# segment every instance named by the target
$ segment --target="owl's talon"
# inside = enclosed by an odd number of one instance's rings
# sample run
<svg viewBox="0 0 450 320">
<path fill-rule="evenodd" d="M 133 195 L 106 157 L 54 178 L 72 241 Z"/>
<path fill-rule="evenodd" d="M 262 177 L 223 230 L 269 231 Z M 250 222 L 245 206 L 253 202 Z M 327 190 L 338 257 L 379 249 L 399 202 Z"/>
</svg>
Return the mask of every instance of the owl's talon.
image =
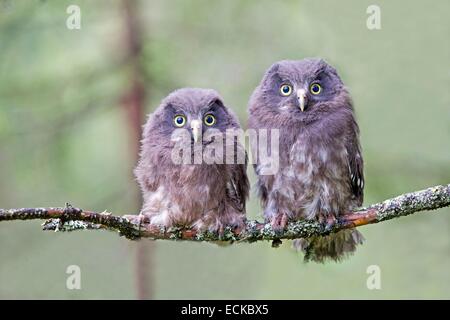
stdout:
<svg viewBox="0 0 450 320">
<path fill-rule="evenodd" d="M 331 231 L 333 229 L 337 222 L 337 219 L 333 216 L 329 216 L 326 218 L 325 231 L 327 232 Z"/>
<path fill-rule="evenodd" d="M 272 228 L 275 232 L 279 232 L 284 230 L 288 222 L 288 217 L 286 214 L 282 213 L 283 214 L 277 214 L 273 219 L 271 223 Z"/>
<path fill-rule="evenodd" d="M 319 215 L 318 218 L 318 222 L 321 224 L 325 224 L 325 217 L 323 215 Z"/>
<path fill-rule="evenodd" d="M 224 229 L 223 225 L 220 225 L 217 231 L 218 233 L 218 235 L 220 239 L 223 238 L 224 233 Z"/>
<path fill-rule="evenodd" d="M 288 216 L 285 214 L 283 214 L 281 218 L 281 222 L 280 225 L 281 225 L 283 229 L 287 226 L 288 220 Z"/>
</svg>

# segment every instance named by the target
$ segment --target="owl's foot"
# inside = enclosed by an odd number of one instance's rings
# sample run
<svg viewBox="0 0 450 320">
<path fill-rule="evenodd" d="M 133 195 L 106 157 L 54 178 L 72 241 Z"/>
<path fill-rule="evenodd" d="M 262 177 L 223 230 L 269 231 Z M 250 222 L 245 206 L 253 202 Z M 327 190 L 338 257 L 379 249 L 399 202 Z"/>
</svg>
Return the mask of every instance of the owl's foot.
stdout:
<svg viewBox="0 0 450 320">
<path fill-rule="evenodd" d="M 151 224 L 151 221 L 150 216 L 146 215 L 141 213 L 142 214 L 134 215 L 123 215 L 123 217 L 132 223 L 137 225 L 140 226 Z"/>
<path fill-rule="evenodd" d="M 140 215 L 123 215 L 123 218 L 131 222 L 132 223 L 139 224 L 140 220 Z"/>
<path fill-rule="evenodd" d="M 325 229 L 325 231 L 331 231 L 336 224 L 337 222 L 337 220 L 335 216 L 328 216 L 326 220 Z"/>
<path fill-rule="evenodd" d="M 206 231 L 217 234 L 219 238 L 223 238 L 228 228 L 233 231 L 240 230 L 245 228 L 245 220 L 241 213 L 240 215 L 235 215 L 225 218 L 221 217 L 221 218 L 206 219 L 204 218 L 200 219 L 193 224 L 193 228 L 200 232 L 204 232 Z"/>
<path fill-rule="evenodd" d="M 220 224 L 218 227 L 217 232 L 219 236 L 219 238 L 222 238 L 223 237 L 225 228 L 224 225 Z"/>
<path fill-rule="evenodd" d="M 320 214 L 317 219 L 319 223 L 325 226 L 325 231 L 327 232 L 331 231 L 338 221 L 334 215 L 326 215 Z"/>
<path fill-rule="evenodd" d="M 272 229 L 276 232 L 283 231 L 287 225 L 288 221 L 288 216 L 284 213 L 278 213 L 272 218 L 271 223 Z"/>
<path fill-rule="evenodd" d="M 245 219 L 244 219 L 241 214 L 237 219 L 233 219 L 232 221 L 228 221 L 226 224 L 220 223 L 218 227 L 217 232 L 220 238 L 222 238 L 226 232 L 226 229 L 233 231 L 231 232 L 240 233 L 244 228 L 245 230 Z"/>
</svg>

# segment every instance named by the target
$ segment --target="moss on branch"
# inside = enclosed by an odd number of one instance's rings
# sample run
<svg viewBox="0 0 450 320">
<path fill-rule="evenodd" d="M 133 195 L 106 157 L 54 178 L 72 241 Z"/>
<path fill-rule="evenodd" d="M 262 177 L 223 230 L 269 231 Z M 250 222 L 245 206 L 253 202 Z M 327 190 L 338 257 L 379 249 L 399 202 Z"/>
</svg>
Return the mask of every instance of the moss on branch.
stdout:
<svg viewBox="0 0 450 320">
<path fill-rule="evenodd" d="M 399 196 L 341 216 L 337 223 L 331 230 L 327 230 L 324 226 L 317 222 L 304 220 L 304 221 L 289 222 L 285 230 L 281 232 L 277 232 L 272 229 L 271 225 L 252 220 L 247 220 L 245 230 L 226 228 L 221 236 L 208 232 L 200 232 L 187 228 L 168 228 L 152 225 L 137 215 L 115 216 L 107 212 L 98 213 L 75 208 L 69 205 L 59 208 L 33 208 L 11 209 L 0 209 L 0 221 L 23 220 L 44 219 L 43 230 L 65 231 L 86 230 L 107 230 L 114 231 L 131 240 L 142 238 L 173 240 L 208 241 L 224 241 L 251 242 L 265 240 L 293 239 L 324 235 L 344 229 L 357 227 L 409 215 L 417 212 L 433 210 L 444 207 L 450 206 L 450 184 L 427 188 L 423 190 L 405 194 Z"/>
</svg>

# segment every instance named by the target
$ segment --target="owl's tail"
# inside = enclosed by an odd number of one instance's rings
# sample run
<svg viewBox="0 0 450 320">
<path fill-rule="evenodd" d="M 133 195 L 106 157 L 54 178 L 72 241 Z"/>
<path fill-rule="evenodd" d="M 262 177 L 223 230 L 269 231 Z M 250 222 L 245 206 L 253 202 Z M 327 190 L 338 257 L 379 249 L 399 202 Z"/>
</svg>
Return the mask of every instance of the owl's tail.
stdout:
<svg viewBox="0 0 450 320">
<path fill-rule="evenodd" d="M 298 239 L 294 240 L 293 245 L 298 251 L 303 251 L 305 255 L 304 258 L 305 262 L 313 261 L 316 262 L 323 263 L 330 259 L 338 262 L 353 254 L 356 249 L 357 245 L 362 244 L 365 239 L 361 233 L 355 229 L 348 229 L 324 236 L 317 236 L 306 239 Z"/>
</svg>

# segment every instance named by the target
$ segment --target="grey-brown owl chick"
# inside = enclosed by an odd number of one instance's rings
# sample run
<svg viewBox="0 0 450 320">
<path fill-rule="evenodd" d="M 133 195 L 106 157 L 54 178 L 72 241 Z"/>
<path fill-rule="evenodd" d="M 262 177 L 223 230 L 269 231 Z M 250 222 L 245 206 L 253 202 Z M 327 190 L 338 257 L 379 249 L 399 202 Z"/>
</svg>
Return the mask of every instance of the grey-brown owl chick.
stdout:
<svg viewBox="0 0 450 320">
<path fill-rule="evenodd" d="M 142 190 L 144 203 L 141 212 L 152 224 L 168 227 L 175 226 L 187 226 L 202 231 L 222 232 L 225 226 L 237 227 L 242 226 L 245 216 L 245 204 L 248 196 L 249 184 L 246 172 L 246 163 L 234 163 L 228 164 L 215 157 L 214 161 L 205 161 L 204 153 L 214 140 L 225 138 L 225 135 L 221 136 L 228 129 L 240 129 L 239 122 L 231 110 L 225 106 L 222 99 L 216 91 L 208 89 L 184 88 L 173 92 L 163 100 L 158 108 L 149 117 L 144 129 L 140 159 L 135 174 Z M 183 162 L 177 156 L 180 145 L 185 148 Z M 241 145 L 233 140 L 237 149 L 243 150 Z M 211 139 L 211 132 L 218 135 Z"/>
<path fill-rule="evenodd" d="M 264 164 L 259 159 L 255 167 L 258 178 L 258 188 L 264 210 L 264 216 L 276 228 L 283 228 L 288 220 L 307 219 L 316 219 L 330 226 L 334 224 L 337 218 L 362 204 L 364 183 L 362 158 L 359 140 L 359 130 L 354 115 L 351 98 L 335 69 L 321 59 L 306 59 L 297 61 L 280 61 L 271 66 L 254 92 L 249 103 L 249 127 L 255 129 L 279 129 L 279 171 L 271 175 L 262 175 L 258 172 Z M 305 251 L 305 259 L 322 262 L 328 258 L 339 260 L 355 250 L 356 246 L 362 243 L 364 237 L 356 230 L 346 230 L 323 237 L 296 240 L 293 245 Z"/>
</svg>

